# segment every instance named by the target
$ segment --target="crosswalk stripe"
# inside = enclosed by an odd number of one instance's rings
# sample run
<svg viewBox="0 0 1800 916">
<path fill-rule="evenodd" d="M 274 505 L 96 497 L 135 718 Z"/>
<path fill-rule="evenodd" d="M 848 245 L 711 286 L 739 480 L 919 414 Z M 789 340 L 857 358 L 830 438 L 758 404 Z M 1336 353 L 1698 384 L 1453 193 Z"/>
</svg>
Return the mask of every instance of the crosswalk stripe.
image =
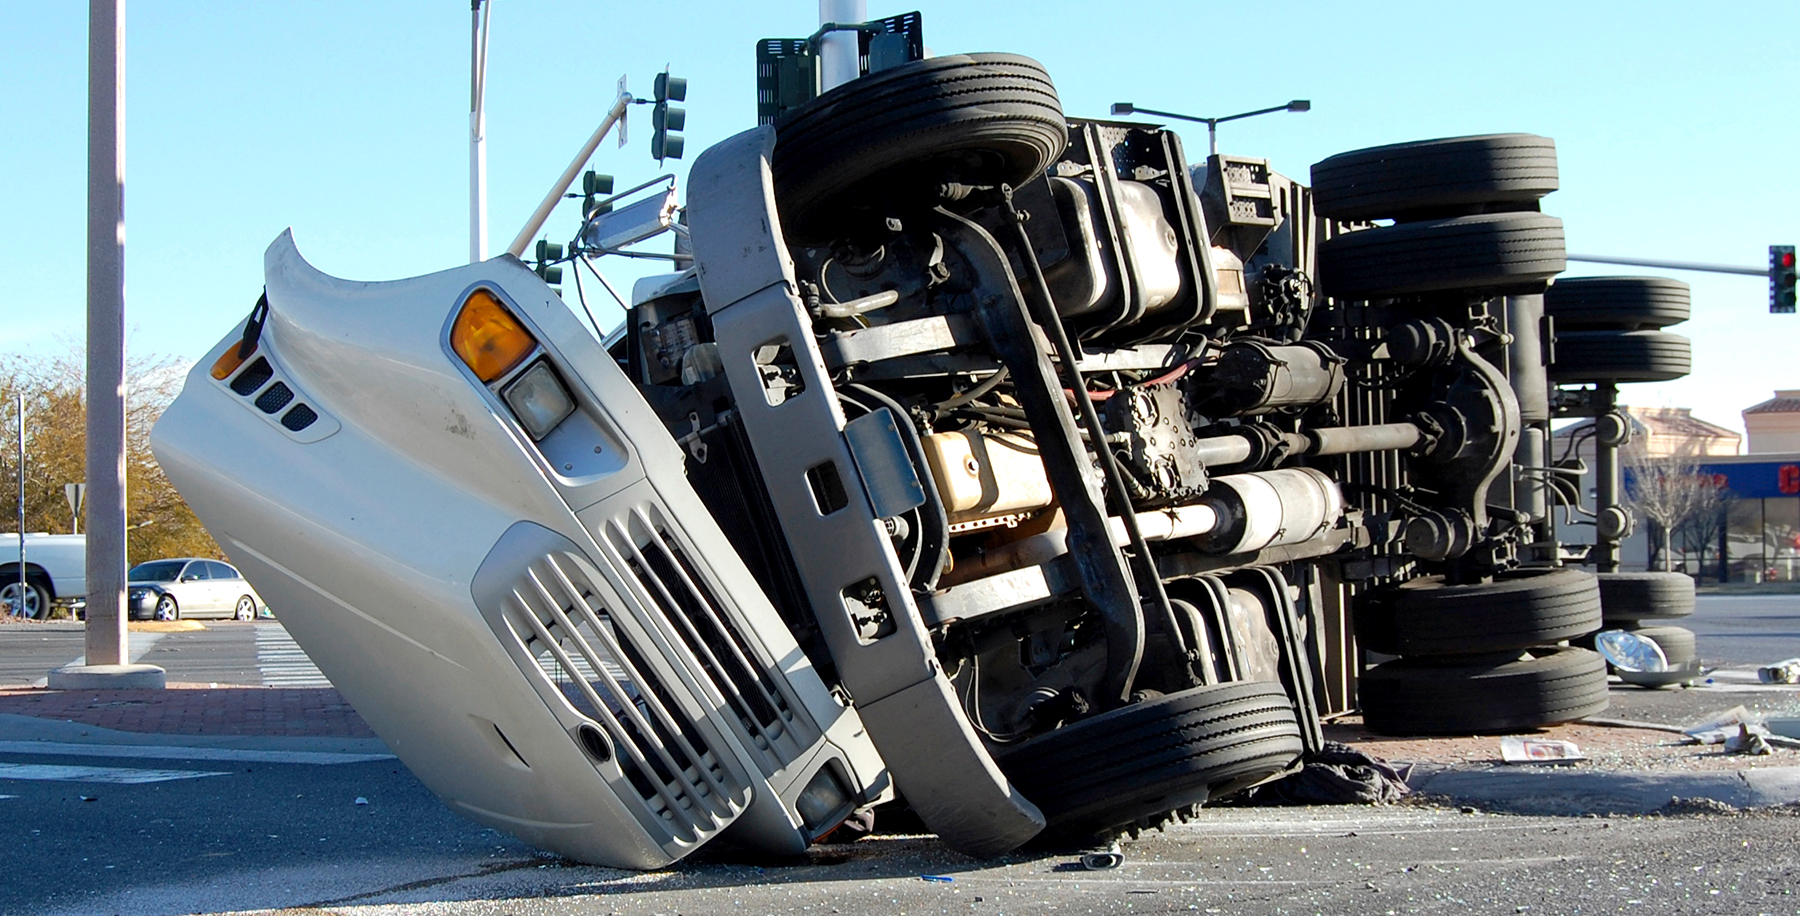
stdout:
<svg viewBox="0 0 1800 916">
<path fill-rule="evenodd" d="M 330 687 L 330 683 L 281 626 L 260 625 L 256 629 L 256 647 L 259 669 L 265 686 L 284 687 Z"/>
<path fill-rule="evenodd" d="M 109 767 L 21 764 L 0 764 L 0 779 L 44 781 L 69 781 L 120 784 L 140 784 L 176 780 L 229 775 L 223 772 L 184 770 L 161 770 Z"/>
</svg>

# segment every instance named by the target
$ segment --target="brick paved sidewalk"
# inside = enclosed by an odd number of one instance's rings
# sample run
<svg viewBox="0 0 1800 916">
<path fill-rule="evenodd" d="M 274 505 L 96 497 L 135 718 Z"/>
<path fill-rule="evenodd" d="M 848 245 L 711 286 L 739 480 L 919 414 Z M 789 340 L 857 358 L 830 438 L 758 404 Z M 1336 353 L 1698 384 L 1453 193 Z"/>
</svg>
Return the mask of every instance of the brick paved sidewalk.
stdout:
<svg viewBox="0 0 1800 916">
<path fill-rule="evenodd" d="M 0 688 L 0 714 L 13 714 L 80 723 L 119 731 L 152 734 L 224 736 L 370 738 L 376 736 L 334 688 L 211 687 L 206 685 L 171 683 L 166 690 L 60 691 L 24 688 Z"/>
</svg>

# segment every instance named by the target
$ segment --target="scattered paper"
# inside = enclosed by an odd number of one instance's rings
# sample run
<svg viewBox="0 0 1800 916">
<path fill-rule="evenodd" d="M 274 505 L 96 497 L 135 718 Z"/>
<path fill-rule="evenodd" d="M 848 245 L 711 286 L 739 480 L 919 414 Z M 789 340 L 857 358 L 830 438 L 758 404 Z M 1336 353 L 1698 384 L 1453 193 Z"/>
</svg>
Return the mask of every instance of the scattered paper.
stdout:
<svg viewBox="0 0 1800 916">
<path fill-rule="evenodd" d="M 1556 739 L 1505 737 L 1501 739 L 1502 760 L 1508 763 L 1553 764 L 1583 760 L 1587 759 L 1573 742 Z"/>
<path fill-rule="evenodd" d="M 1684 729 L 1684 733 L 1701 745 L 1721 744 L 1738 732 L 1738 726 L 1752 720 L 1750 714 L 1744 706 L 1740 705 L 1716 714 L 1703 723 Z"/>
</svg>

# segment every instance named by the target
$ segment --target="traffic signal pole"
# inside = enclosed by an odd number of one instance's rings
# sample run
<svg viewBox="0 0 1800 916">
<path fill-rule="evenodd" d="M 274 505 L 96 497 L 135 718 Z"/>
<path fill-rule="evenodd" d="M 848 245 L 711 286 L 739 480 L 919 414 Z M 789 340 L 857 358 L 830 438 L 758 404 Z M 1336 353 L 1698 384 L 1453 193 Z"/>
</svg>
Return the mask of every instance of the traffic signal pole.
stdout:
<svg viewBox="0 0 1800 916">
<path fill-rule="evenodd" d="M 1766 277 L 1770 283 L 1770 312 L 1775 313 L 1795 313 L 1795 247 L 1790 245 L 1771 245 L 1769 267 L 1765 268 L 1654 259 L 1631 258 L 1595 255 L 1568 254 L 1565 259 L 1572 262 L 1597 263 L 1658 268 L 1676 270 L 1758 276 Z"/>
</svg>

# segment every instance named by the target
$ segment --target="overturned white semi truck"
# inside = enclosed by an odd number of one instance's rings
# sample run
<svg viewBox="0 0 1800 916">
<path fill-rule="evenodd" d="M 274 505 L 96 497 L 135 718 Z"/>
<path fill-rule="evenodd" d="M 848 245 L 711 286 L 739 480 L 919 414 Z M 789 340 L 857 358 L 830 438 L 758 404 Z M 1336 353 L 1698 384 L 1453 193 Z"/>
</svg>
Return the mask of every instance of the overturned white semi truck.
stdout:
<svg viewBox="0 0 1800 916">
<path fill-rule="evenodd" d="M 1557 539 L 1553 510 L 1588 511 L 1546 449 L 1552 414 L 1608 413 L 1613 383 L 1685 372 L 1685 344 L 1620 281 L 1559 305 L 1584 356 L 1555 351 L 1543 292 L 1564 265 L 1561 224 L 1538 207 L 1557 182 L 1553 143 L 1525 133 L 1434 140 L 1342 154 L 1314 166 L 1309 187 L 1237 155 L 1190 163 L 1176 134 L 1145 124 L 1068 117 L 1044 68 L 1012 53 L 923 57 L 916 14 L 852 26 L 868 73 L 818 94 L 818 38 L 761 42 L 764 121 L 698 156 L 679 215 L 678 272 L 639 283 L 622 327 L 598 341 L 533 269 L 513 255 L 393 283 L 344 282 L 309 267 L 286 234 L 267 251 L 265 298 L 195 371 L 152 435 L 166 473 L 322 670 L 421 779 L 462 814 L 585 862 L 657 868 L 716 838 L 794 853 L 872 805 L 904 803 L 955 849 L 991 856 L 1042 838 L 1077 840 L 1143 826 L 1290 772 L 1322 744 L 1321 720 L 1360 709 L 1374 728 L 1396 732 L 1497 731 L 1577 718 L 1607 703 L 1602 657 L 1565 643 L 1602 625 L 1599 583 Z M 623 207 L 592 206 L 565 258 L 602 257 Z M 1648 594 L 1670 583 L 1613 575 L 1614 589 Z M 1397 657 L 1365 671 L 1365 649 Z"/>
</svg>

